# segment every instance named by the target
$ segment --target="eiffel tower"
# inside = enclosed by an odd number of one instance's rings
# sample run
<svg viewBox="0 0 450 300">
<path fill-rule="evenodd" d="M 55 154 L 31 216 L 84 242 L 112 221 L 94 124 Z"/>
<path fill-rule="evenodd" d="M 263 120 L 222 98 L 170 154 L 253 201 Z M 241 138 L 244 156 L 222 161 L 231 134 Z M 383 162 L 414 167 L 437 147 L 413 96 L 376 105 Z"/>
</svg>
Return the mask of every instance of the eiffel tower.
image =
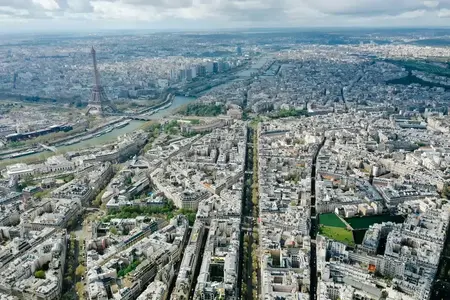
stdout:
<svg viewBox="0 0 450 300">
<path fill-rule="evenodd" d="M 95 79 L 94 85 L 92 89 L 91 96 L 87 106 L 87 110 L 86 114 L 98 115 L 102 115 L 110 113 L 114 113 L 117 111 L 114 105 L 108 99 L 103 87 L 100 82 L 100 78 L 97 66 L 96 52 L 93 46 L 90 52 L 93 58 L 94 74 L 94 81 Z"/>
</svg>

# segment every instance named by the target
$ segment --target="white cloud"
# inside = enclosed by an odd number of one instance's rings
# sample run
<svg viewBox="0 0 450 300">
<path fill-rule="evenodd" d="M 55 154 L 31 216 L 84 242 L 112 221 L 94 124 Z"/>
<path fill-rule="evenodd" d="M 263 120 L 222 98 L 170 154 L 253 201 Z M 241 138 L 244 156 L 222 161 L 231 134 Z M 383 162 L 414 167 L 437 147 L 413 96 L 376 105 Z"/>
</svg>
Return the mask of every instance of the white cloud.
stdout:
<svg viewBox="0 0 450 300">
<path fill-rule="evenodd" d="M 46 10 L 57 10 L 60 8 L 58 4 L 55 0 L 32 0 L 32 2 L 43 7 Z"/>
<path fill-rule="evenodd" d="M 9 7 L 0 11 L 0 15 L 7 15 L 9 19 L 55 19 L 62 24 L 65 18 L 73 20 L 102 20 L 106 24 L 110 21 L 120 24 L 120 21 L 132 23 L 140 22 L 150 24 L 157 22 L 165 23 L 169 27 L 173 24 L 182 24 L 182 22 L 202 22 L 202 24 L 220 24 L 228 27 L 241 26 L 263 27 L 268 26 L 343 26 L 355 24 L 381 26 L 388 26 L 386 19 L 394 26 L 401 25 L 444 25 L 442 18 L 448 17 L 450 6 L 450 0 L 336 0 L 0 0 L 0 8 Z"/>
<path fill-rule="evenodd" d="M 439 9 L 438 16 L 438 17 L 443 18 L 450 18 L 450 9 L 441 9 L 440 11 Z"/>
<path fill-rule="evenodd" d="M 17 9 L 12 7 L 6 6 L 0 6 L 0 15 L 8 15 L 9 17 L 14 16 L 21 16 L 21 17 L 29 15 L 29 13 L 27 10 L 23 9 Z"/>
<path fill-rule="evenodd" d="M 95 1 L 91 3 L 94 13 L 101 18 L 120 19 L 127 20 L 146 21 L 154 19 L 159 19 L 159 17 L 152 8 L 141 7 L 122 3 L 118 2 L 100 1 Z"/>
<path fill-rule="evenodd" d="M 438 1 L 424 1 L 423 3 L 426 7 L 430 8 L 434 8 L 438 7 L 438 6 L 440 2 Z"/>
<path fill-rule="evenodd" d="M 426 11 L 427 10 L 413 10 L 415 11 L 411 11 L 405 12 L 393 17 L 394 18 L 399 18 L 412 19 L 421 17 L 425 15 Z"/>
<path fill-rule="evenodd" d="M 92 11 L 93 6 L 92 8 L 91 1 L 89 0 L 67 0 L 67 5 L 69 9 L 71 12 L 80 13 L 88 12 Z"/>
</svg>

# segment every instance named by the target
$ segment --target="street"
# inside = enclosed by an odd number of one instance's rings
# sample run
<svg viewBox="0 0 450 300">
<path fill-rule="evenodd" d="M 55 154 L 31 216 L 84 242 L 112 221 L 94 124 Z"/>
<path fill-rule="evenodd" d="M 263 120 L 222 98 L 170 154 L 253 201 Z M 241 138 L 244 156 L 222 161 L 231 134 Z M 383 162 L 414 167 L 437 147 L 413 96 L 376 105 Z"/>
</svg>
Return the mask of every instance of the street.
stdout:
<svg viewBox="0 0 450 300">
<path fill-rule="evenodd" d="M 315 239 L 316 239 L 318 229 L 316 207 L 315 209 L 316 200 L 315 196 L 316 180 L 316 164 L 318 155 L 325 142 L 326 138 L 320 143 L 316 152 L 313 157 L 311 173 L 311 194 L 310 215 L 311 227 L 310 234 L 311 240 L 310 263 L 310 299 L 317 299 L 317 259 Z"/>
</svg>

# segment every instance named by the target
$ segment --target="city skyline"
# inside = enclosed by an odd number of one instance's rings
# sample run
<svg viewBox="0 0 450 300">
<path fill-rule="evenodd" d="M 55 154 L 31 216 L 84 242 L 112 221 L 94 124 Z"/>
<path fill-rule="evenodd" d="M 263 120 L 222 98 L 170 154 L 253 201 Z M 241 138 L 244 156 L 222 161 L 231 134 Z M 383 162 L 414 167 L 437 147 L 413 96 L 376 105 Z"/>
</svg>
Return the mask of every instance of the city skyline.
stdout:
<svg viewBox="0 0 450 300">
<path fill-rule="evenodd" d="M 142 28 L 138 31 L 90 29 L 87 25 L 70 34 L 34 31 L 30 34 L 9 33 L 0 37 L 0 296 L 1 300 L 70 300 L 74 299 L 119 300 L 308 300 L 421 300 L 450 299 L 450 29 L 375 29 L 350 27 L 305 29 L 271 28 L 269 20 L 265 28 L 240 30 L 211 30 L 155 33 Z M 397 14 L 426 5 L 429 14 L 446 9 L 445 2 L 400 2 L 393 11 L 379 0 L 366 7 L 350 1 L 338 1 L 343 7 L 326 6 L 327 15 L 365 15 L 365 7 L 378 15 Z M 27 6 L 27 0 L 13 3 Z M 159 0 L 159 8 L 169 0 Z M 198 1 L 183 2 L 186 7 Z M 278 8 L 290 2 L 281 0 Z"/>
</svg>

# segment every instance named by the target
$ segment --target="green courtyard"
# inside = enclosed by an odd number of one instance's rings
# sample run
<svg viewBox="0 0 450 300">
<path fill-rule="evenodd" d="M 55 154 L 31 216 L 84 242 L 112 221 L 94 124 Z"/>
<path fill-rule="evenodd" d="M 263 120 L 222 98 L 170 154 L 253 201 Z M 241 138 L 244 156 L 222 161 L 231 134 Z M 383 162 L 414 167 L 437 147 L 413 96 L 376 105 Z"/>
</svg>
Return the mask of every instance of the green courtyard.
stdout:
<svg viewBox="0 0 450 300">
<path fill-rule="evenodd" d="M 355 245 L 355 244 L 352 231 L 345 229 L 347 228 L 338 227 L 334 227 L 321 225 L 319 229 L 319 233 L 324 236 L 352 247 L 356 246 Z"/>
<path fill-rule="evenodd" d="M 353 246 L 357 243 L 361 243 L 364 237 L 366 230 L 373 224 L 386 222 L 403 223 L 405 218 L 400 215 L 394 216 L 390 215 L 386 215 L 364 216 L 341 219 L 334 213 L 319 214 L 319 233 L 326 237 L 343 243 L 349 246 Z M 351 227 L 347 227 L 344 221 L 348 223 Z"/>
<path fill-rule="evenodd" d="M 388 222 L 399 223 L 403 223 L 405 219 L 403 216 L 399 215 L 395 216 L 387 215 L 376 215 L 374 216 L 354 217 L 350 218 L 346 218 L 345 221 L 349 224 L 350 224 L 353 229 L 367 229 L 372 225 L 378 223 Z"/>
<path fill-rule="evenodd" d="M 341 221 L 341 220 L 336 214 L 332 213 L 327 213 L 325 214 L 320 214 L 319 217 L 319 224 L 321 225 L 333 227 L 345 228 L 347 227 L 345 223 Z"/>
</svg>

